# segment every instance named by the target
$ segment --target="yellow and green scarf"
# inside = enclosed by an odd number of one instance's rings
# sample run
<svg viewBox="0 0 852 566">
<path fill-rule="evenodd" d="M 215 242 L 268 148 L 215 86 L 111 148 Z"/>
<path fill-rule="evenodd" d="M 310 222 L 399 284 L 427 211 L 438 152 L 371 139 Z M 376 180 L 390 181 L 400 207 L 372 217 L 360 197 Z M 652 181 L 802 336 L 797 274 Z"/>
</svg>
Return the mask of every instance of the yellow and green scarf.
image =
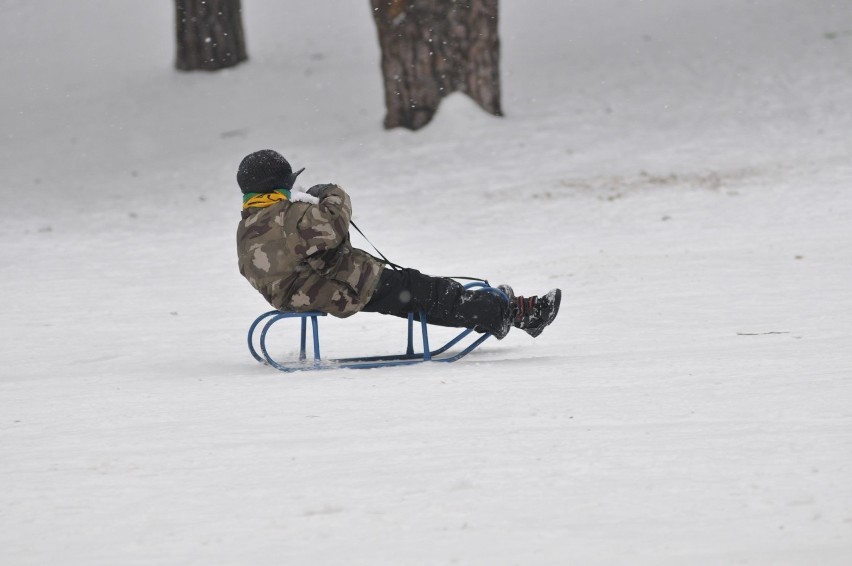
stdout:
<svg viewBox="0 0 852 566">
<path fill-rule="evenodd" d="M 266 193 L 246 193 L 243 197 L 243 209 L 254 208 L 252 207 L 265 208 L 282 201 L 290 200 L 290 190 L 284 189 L 276 189 L 272 192 Z"/>
</svg>

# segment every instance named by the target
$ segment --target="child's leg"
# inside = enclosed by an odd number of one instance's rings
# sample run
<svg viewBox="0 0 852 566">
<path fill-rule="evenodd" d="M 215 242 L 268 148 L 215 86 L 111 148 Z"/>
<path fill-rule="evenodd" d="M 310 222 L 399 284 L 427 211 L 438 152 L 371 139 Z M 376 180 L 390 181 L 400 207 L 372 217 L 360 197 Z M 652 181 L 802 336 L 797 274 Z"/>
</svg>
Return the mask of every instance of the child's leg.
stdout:
<svg viewBox="0 0 852 566">
<path fill-rule="evenodd" d="M 407 318 L 409 312 L 414 311 L 416 319 L 420 309 L 425 311 L 427 321 L 431 324 L 454 327 L 472 328 L 480 332 L 488 332 L 499 338 L 506 336 L 511 326 L 508 303 L 502 296 L 489 292 L 465 290 L 462 285 L 452 279 L 427 276 L 414 269 L 393 270 L 387 267 L 383 272 L 377 289 L 371 300 L 363 310 L 367 312 L 376 312 Z"/>
</svg>

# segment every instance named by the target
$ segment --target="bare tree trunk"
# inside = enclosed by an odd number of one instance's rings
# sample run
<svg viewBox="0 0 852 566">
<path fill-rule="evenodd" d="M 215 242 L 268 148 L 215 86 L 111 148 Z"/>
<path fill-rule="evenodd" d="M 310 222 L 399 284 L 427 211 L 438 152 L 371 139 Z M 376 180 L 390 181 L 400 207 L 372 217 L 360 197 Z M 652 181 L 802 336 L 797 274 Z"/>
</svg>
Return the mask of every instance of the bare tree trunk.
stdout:
<svg viewBox="0 0 852 566">
<path fill-rule="evenodd" d="M 387 114 L 383 125 L 388 129 L 400 126 L 415 130 L 427 124 L 433 117 L 442 98 L 455 91 L 465 92 L 490 114 L 501 116 L 499 64 L 498 0 L 371 0 L 381 48 Z"/>
<path fill-rule="evenodd" d="M 247 59 L 241 12 L 241 0 L 175 0 L 176 20 L 177 53 L 175 67 L 180 70 L 216 70 L 236 65 Z"/>
</svg>

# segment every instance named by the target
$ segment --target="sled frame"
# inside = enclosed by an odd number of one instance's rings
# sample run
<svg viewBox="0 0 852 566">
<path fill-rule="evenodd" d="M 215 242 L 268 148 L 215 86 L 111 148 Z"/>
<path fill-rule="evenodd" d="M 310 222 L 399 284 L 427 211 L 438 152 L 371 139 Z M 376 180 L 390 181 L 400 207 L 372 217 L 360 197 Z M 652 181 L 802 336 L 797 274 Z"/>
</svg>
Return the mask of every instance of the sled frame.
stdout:
<svg viewBox="0 0 852 566">
<path fill-rule="evenodd" d="M 430 349 L 427 318 L 423 310 L 419 312 L 419 321 L 422 349 L 419 353 L 415 351 L 414 340 L 415 312 L 409 313 L 407 323 L 407 346 L 404 354 L 355 357 L 322 360 L 320 352 L 318 318 L 327 314 L 319 311 L 295 312 L 273 310 L 261 314 L 250 326 L 247 337 L 248 349 L 254 359 L 261 363 L 267 364 L 280 371 L 289 372 L 328 369 L 371 369 L 383 367 L 404 366 L 432 362 L 452 363 L 464 357 L 493 335 L 489 333 L 483 334 L 458 352 L 453 354 L 447 352 L 473 333 L 473 329 L 464 329 L 440 347 L 434 350 Z M 282 320 L 292 318 L 299 319 L 301 328 L 299 357 L 298 361 L 280 362 L 271 356 L 267 347 L 267 336 L 273 325 Z M 509 301 L 503 292 L 484 283 L 475 282 L 465 285 L 466 289 L 479 288 L 483 291 L 497 294 Z M 313 358 L 309 360 L 307 353 L 307 320 L 311 321 Z M 260 353 L 255 347 L 255 340 L 259 343 Z"/>
</svg>

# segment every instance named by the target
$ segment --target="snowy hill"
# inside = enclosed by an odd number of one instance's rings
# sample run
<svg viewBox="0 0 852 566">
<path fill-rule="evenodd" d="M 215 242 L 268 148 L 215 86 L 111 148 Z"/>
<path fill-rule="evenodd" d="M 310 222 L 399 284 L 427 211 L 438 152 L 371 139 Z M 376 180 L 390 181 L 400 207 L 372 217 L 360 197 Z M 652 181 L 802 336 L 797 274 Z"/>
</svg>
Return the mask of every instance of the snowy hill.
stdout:
<svg viewBox="0 0 852 566">
<path fill-rule="evenodd" d="M 216 74 L 178 74 L 172 70 L 172 14 L 168 3 L 6 1 L 2 27 L 0 193 L 0 313 L 0 564 L 747 564 L 846 565 L 852 553 L 852 224 L 852 109 L 852 5 L 825 0 L 500 2 L 505 119 L 491 118 L 459 94 L 446 99 L 433 123 L 420 132 L 384 131 L 378 44 L 367 2 L 244 2 L 249 64 Z M 563 288 L 561 317 L 537 340 L 516 332 L 453 365 L 284 375 L 255 363 L 245 350 L 245 330 L 266 305 L 237 273 L 234 241 L 239 205 L 235 168 L 245 153 L 265 147 L 277 148 L 301 168 L 303 183 L 337 182 L 351 192 L 356 222 L 390 259 L 435 274 L 481 275 L 527 294 Z M 328 355 L 389 353 L 404 347 L 403 324 L 365 313 L 344 321 L 323 320 L 323 348 Z"/>
</svg>

